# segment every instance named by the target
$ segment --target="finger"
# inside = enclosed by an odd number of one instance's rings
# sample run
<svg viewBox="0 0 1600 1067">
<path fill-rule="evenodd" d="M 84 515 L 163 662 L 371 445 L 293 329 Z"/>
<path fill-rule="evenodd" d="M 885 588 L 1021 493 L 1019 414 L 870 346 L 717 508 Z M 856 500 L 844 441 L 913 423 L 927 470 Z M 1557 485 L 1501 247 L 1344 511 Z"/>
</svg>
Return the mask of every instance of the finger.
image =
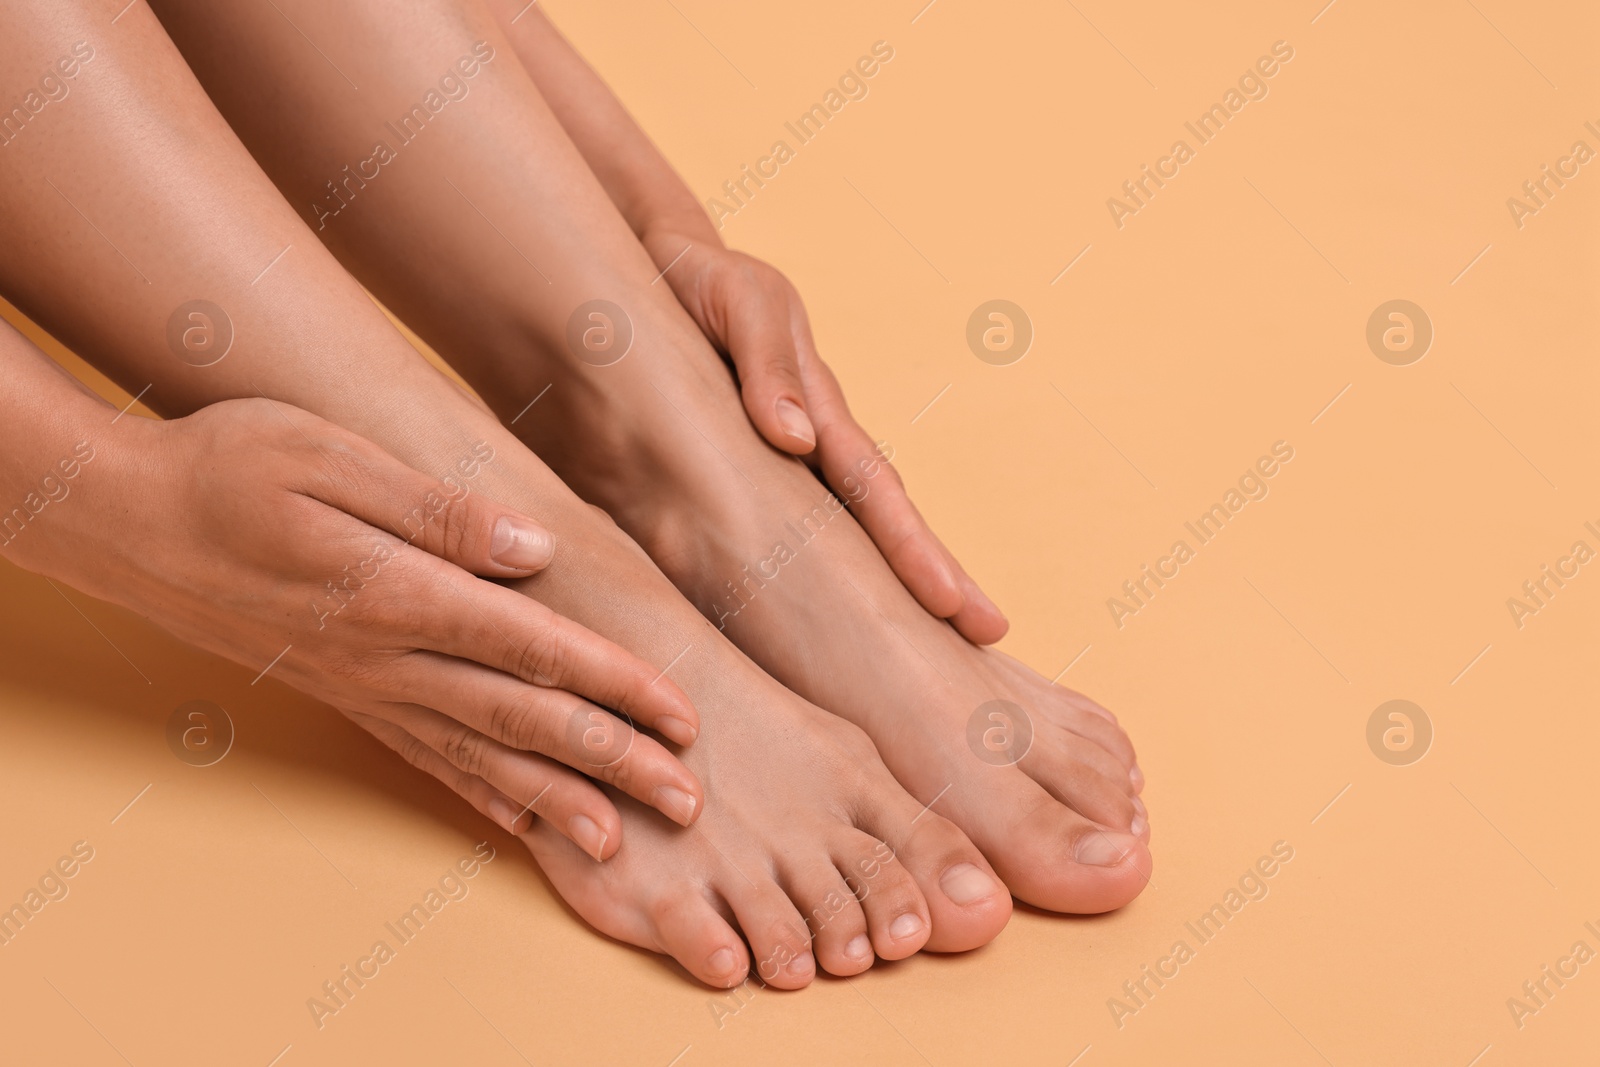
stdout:
<svg viewBox="0 0 1600 1067">
<path fill-rule="evenodd" d="M 744 406 L 755 427 L 770 444 L 791 454 L 807 454 L 816 447 L 817 434 L 805 407 L 805 399 L 792 330 L 786 286 L 774 281 L 763 284 L 746 272 L 756 268 L 737 264 L 721 269 L 722 273 L 711 280 L 708 291 L 715 306 L 706 310 L 720 328 L 722 341 L 737 370 Z"/>
<path fill-rule="evenodd" d="M 581 776 L 540 757 L 524 756 L 529 769 L 510 794 L 478 775 L 460 769 L 405 726 L 373 715 L 348 710 L 344 713 L 403 757 L 408 763 L 432 775 L 472 804 L 477 810 L 515 836 L 529 831 L 534 816 L 543 818 L 585 852 L 599 860 L 612 856 L 620 845 L 620 820 L 613 805 L 598 789 Z M 421 726 L 421 708 L 391 705 L 387 708 L 405 723 Z"/>
<path fill-rule="evenodd" d="M 930 532 L 956 575 L 956 581 L 963 594 L 962 606 L 949 619 L 957 630 L 971 642 L 981 645 L 993 644 L 1005 636 L 1009 629 L 1009 621 L 994 602 L 987 596 L 942 543 Z"/>
<path fill-rule="evenodd" d="M 370 441 L 325 422 L 312 427 L 319 462 L 309 466 L 305 483 L 294 488 L 469 572 L 486 577 L 524 577 L 543 569 L 553 557 L 556 540 L 542 524 L 468 488 L 468 480 L 494 458 L 493 448 L 485 442 L 474 444 L 441 480 L 412 469 Z"/>
<path fill-rule="evenodd" d="M 562 690 L 530 685 L 509 675 L 470 662 L 428 652 L 414 652 L 395 662 L 395 677 L 407 700 L 446 713 L 420 737 L 462 770 L 479 775 L 504 790 L 527 772 L 519 757 L 528 752 L 539 753 L 614 786 L 683 825 L 691 825 L 703 807 L 704 791 L 696 776 L 658 742 L 602 708 Z"/>
<path fill-rule="evenodd" d="M 419 618 L 416 639 L 422 647 L 489 666 L 537 685 L 568 691 L 601 706 L 614 709 L 679 745 L 691 745 L 699 734 L 699 715 L 689 698 L 665 673 L 672 663 L 654 666 L 538 602 L 502 586 L 475 580 L 418 554 L 407 561 L 425 568 L 433 566 L 435 581 L 408 588 L 409 610 Z"/>
</svg>

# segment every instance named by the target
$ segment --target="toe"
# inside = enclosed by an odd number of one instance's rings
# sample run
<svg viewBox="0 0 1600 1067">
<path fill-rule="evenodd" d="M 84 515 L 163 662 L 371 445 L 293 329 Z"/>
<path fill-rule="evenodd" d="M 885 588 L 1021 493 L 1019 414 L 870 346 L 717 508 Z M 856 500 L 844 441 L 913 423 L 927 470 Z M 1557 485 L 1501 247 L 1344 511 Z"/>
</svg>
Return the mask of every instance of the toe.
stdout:
<svg viewBox="0 0 1600 1067">
<path fill-rule="evenodd" d="M 1012 908 L 1011 895 L 975 845 L 954 824 L 908 797 L 909 805 L 896 811 L 890 826 L 862 825 L 862 829 L 893 845 L 892 857 L 915 883 L 933 928 L 925 947 L 938 952 L 966 951 L 990 942 L 1008 922 Z M 871 898 L 865 902 L 870 925 L 874 918 Z"/>
<path fill-rule="evenodd" d="M 1117 725 L 1096 714 L 1072 706 L 1068 706 L 1057 711 L 1055 720 L 1067 730 L 1094 743 L 1109 753 L 1118 767 L 1120 775 L 1127 776 L 1137 762 L 1136 753 L 1131 741 L 1125 732 Z"/>
<path fill-rule="evenodd" d="M 1133 830 L 1136 815 L 1126 773 L 1102 748 L 1065 731 L 1052 731 L 1054 738 L 1038 738 L 1018 767 L 1059 801 L 1094 822 L 1108 828 Z"/>
<path fill-rule="evenodd" d="M 783 887 L 792 902 L 800 909 L 811 931 L 813 948 L 817 961 L 824 970 L 837 976 L 851 976 L 867 970 L 874 963 L 874 950 L 861 904 L 836 867 L 825 855 L 805 863 L 787 862 L 780 865 L 780 874 Z"/>
<path fill-rule="evenodd" d="M 757 877 L 753 883 L 735 872 L 717 887 L 733 911 L 753 954 L 755 975 L 764 984 L 781 989 L 799 989 L 811 983 L 817 970 L 809 930 L 794 904 L 779 886 L 768 878 L 764 870 L 756 871 L 747 863 L 745 868 Z"/>
<path fill-rule="evenodd" d="M 915 953 L 928 942 L 932 931 L 932 922 L 923 894 L 890 845 L 868 833 L 851 831 L 842 836 L 833 849 L 833 862 L 865 913 L 865 925 L 877 956 L 887 960 L 903 959 Z"/>
<path fill-rule="evenodd" d="M 715 988 L 731 988 L 745 980 L 750 962 L 744 944 L 700 886 L 683 882 L 660 884 L 651 900 L 644 900 L 636 887 L 659 882 L 631 866 L 633 855 L 618 856 L 600 865 L 542 820 L 521 837 L 561 897 L 594 929 L 625 943 L 671 955 L 697 979 Z"/>
<path fill-rule="evenodd" d="M 1147 884 L 1153 864 L 1145 843 L 1133 834 L 1104 829 L 1063 805 L 1035 783 L 1025 780 L 1017 788 L 1028 796 L 1020 797 L 1015 808 L 1029 813 L 985 843 L 1007 885 L 1018 898 L 1036 906 L 1057 912 L 1090 914 L 1113 910 L 1130 902 Z"/>
<path fill-rule="evenodd" d="M 749 956 L 738 935 L 697 886 L 684 885 L 660 896 L 646 910 L 653 927 L 654 939 L 660 950 L 670 955 L 699 980 L 715 988 L 730 988 L 744 982 L 749 970 Z"/>
</svg>

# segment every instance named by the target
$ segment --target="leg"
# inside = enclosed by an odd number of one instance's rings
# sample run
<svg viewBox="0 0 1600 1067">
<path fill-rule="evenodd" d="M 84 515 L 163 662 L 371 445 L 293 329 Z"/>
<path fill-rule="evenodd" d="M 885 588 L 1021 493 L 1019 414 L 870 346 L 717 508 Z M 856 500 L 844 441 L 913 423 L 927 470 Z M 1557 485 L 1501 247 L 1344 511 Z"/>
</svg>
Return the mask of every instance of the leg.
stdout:
<svg viewBox="0 0 1600 1067">
<path fill-rule="evenodd" d="M 1143 888 L 1151 867 L 1133 748 L 1110 714 L 1088 699 L 1051 685 L 1002 653 L 975 649 L 911 601 L 852 518 L 829 510 L 822 490 L 804 467 L 766 447 L 751 429 L 728 371 L 665 287 L 651 284 L 658 274 L 526 76 L 497 29 L 474 4 L 434 0 L 401 35 L 365 88 L 398 114 L 410 94 L 471 40 L 484 40 L 497 58 L 476 72 L 470 98 L 450 105 L 381 177 L 361 187 L 320 233 L 347 265 L 463 371 L 500 415 L 587 498 L 611 511 L 685 593 L 749 654 L 791 688 L 866 729 L 901 782 L 923 803 L 935 803 L 974 838 L 1019 898 L 1061 911 L 1098 911 L 1123 905 Z M 313 205 L 371 121 L 308 72 L 268 100 L 254 88 L 305 47 L 262 15 L 208 13 L 197 0 L 159 0 L 203 80 L 293 204 Z M 621 362 L 597 367 L 567 346 L 572 310 L 598 296 L 626 308 L 635 339 Z M 994 700 L 1022 708 L 1010 716 L 1033 740 L 1017 762 L 968 746 L 968 725 L 976 715 L 982 739 Z M 388 18 L 354 2 L 340 11 L 345 39 L 371 39 Z M 857 500 L 896 475 L 886 468 L 862 472 Z M 318 116 L 315 124 L 288 127 L 286 114 Z M 551 393 L 531 414 L 520 414 L 547 384 Z M 677 269 L 694 269 L 692 249 Z"/>
<path fill-rule="evenodd" d="M 477 478 L 482 492 L 541 521 L 557 540 L 557 558 L 545 572 L 515 586 L 671 673 L 701 712 L 702 736 L 683 757 L 709 789 L 706 810 L 694 828 L 665 829 L 666 820 L 611 790 L 626 826 L 625 853 L 601 866 L 541 823 L 524 837 L 565 898 L 590 921 L 612 936 L 673 955 L 698 977 L 718 985 L 737 984 L 749 966 L 741 930 L 767 980 L 782 987 L 804 985 L 813 975 L 812 934 L 822 965 L 853 974 L 871 960 L 847 950 L 863 934 L 881 956 L 902 957 L 925 945 L 958 950 L 986 942 L 1003 926 L 1010 906 L 977 850 L 948 821 L 928 813 L 892 780 L 862 733 L 785 691 L 714 631 L 614 525 L 578 499 L 477 404 L 422 362 L 279 197 L 214 110 L 149 12 L 137 4 L 109 31 L 103 12 L 86 5 L 53 5 L 8 18 L 0 58 L 8 68 L 43 69 L 56 58 L 59 41 L 93 40 L 96 57 L 73 88 L 73 110 L 33 126 L 0 157 L 0 242 L 32 253 L 0 261 L 0 286 L 20 308 L 136 391 L 163 412 L 181 414 L 221 399 L 262 395 L 290 402 L 366 436 L 418 470 L 447 473 L 481 441 L 496 455 Z M 198 293 L 226 308 L 236 331 L 235 346 L 218 362 L 196 367 L 168 349 L 171 310 Z"/>
</svg>

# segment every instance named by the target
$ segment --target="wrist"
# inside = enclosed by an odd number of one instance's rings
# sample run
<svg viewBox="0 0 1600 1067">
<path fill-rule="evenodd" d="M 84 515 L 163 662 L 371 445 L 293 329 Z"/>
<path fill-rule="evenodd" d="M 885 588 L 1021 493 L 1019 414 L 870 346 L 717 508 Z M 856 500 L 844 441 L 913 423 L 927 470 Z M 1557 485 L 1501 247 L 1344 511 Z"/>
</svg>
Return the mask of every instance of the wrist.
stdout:
<svg viewBox="0 0 1600 1067">
<path fill-rule="evenodd" d="M 659 269 L 664 268 L 688 246 L 721 250 L 726 248 L 711 222 L 695 204 L 691 210 L 662 211 L 652 215 L 636 230 L 639 240 Z"/>
<path fill-rule="evenodd" d="M 90 401 L 44 432 L 0 488 L 0 552 L 23 568 L 55 578 L 107 600 L 105 575 L 141 541 L 139 511 L 153 496 L 149 482 L 156 465 L 149 460 L 162 424 L 132 414 L 119 415 L 107 406 Z"/>
</svg>

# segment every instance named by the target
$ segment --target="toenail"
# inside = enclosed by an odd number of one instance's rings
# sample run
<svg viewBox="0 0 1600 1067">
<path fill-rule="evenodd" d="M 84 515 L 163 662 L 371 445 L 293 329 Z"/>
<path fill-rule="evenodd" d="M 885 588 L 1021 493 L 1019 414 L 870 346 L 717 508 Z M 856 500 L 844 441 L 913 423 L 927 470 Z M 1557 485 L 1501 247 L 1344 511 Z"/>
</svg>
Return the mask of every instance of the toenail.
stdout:
<svg viewBox="0 0 1600 1067">
<path fill-rule="evenodd" d="M 1134 765 L 1129 772 L 1129 777 L 1131 786 L 1136 794 L 1142 792 L 1145 782 L 1144 776 L 1138 766 Z"/>
<path fill-rule="evenodd" d="M 991 877 L 973 864 L 963 863 L 949 868 L 941 877 L 940 884 L 946 896 L 959 905 L 971 904 L 994 895 L 999 888 L 998 883 Z"/>
<path fill-rule="evenodd" d="M 864 933 L 852 939 L 844 948 L 844 954 L 847 958 L 859 960 L 871 956 L 871 947 L 870 940 Z"/>
<path fill-rule="evenodd" d="M 920 917 L 914 914 L 908 913 L 900 916 L 893 921 L 889 928 L 889 934 L 894 940 L 901 941 L 911 939 L 922 933 L 925 927 Z"/>
<path fill-rule="evenodd" d="M 737 958 L 733 950 L 727 947 L 722 947 L 715 951 L 708 959 L 708 970 L 711 975 L 723 978 L 732 978 L 737 970 Z"/>
<path fill-rule="evenodd" d="M 1130 833 L 1137 837 L 1142 836 L 1148 826 L 1147 820 L 1144 816 L 1136 814 L 1132 819 L 1130 825 Z"/>
<path fill-rule="evenodd" d="M 688 826 L 692 820 L 696 805 L 695 798 L 681 789 L 668 785 L 656 786 L 652 796 L 656 806 L 682 825 Z"/>
<path fill-rule="evenodd" d="M 1134 847 L 1135 839 L 1126 834 L 1089 831 L 1080 839 L 1076 849 L 1075 858 L 1079 863 L 1097 866 L 1116 866 L 1122 859 Z"/>
<path fill-rule="evenodd" d="M 813 973 L 815 969 L 814 957 L 809 951 L 790 960 L 785 967 L 785 972 L 792 977 L 802 977 Z"/>
<path fill-rule="evenodd" d="M 570 816 L 567 824 L 570 836 L 582 849 L 598 861 L 602 859 L 603 848 L 609 836 L 589 817 L 581 813 Z"/>
</svg>

